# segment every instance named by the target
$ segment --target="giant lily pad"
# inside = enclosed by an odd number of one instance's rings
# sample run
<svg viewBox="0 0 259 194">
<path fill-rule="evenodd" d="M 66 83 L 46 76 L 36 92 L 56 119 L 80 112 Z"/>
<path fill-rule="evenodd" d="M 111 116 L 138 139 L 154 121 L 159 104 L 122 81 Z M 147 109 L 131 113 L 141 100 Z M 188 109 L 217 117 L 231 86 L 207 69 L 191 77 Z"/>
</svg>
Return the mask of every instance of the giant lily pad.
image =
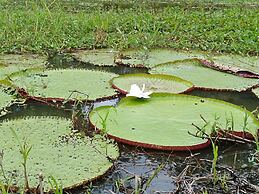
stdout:
<svg viewBox="0 0 259 194">
<path fill-rule="evenodd" d="M 35 55 L 25 55 L 5 54 L 1 54 L 0 57 L 0 80 L 5 78 L 10 74 L 14 72 L 25 70 L 29 68 L 38 67 L 43 67 L 46 63 L 47 59 L 45 56 Z"/>
<path fill-rule="evenodd" d="M 205 53 L 192 52 L 182 51 L 178 51 L 170 49 L 153 49 L 149 50 L 128 50 L 121 52 L 122 59 L 118 58 L 117 61 L 124 64 L 137 65 L 143 65 L 147 67 L 152 67 L 158 64 L 164 63 L 172 61 L 188 59 L 195 58 L 204 58 Z"/>
<path fill-rule="evenodd" d="M 150 99 L 139 99 L 132 97 L 128 97 L 121 100 L 117 107 L 100 107 L 93 110 L 90 114 L 90 121 L 98 128 L 107 132 L 110 137 L 127 144 L 141 146 L 148 148 L 168 150 L 193 150 L 202 148 L 208 145 L 208 141 L 189 134 L 188 132 L 196 134 L 197 130 L 192 124 L 201 127 L 207 126 L 203 129 L 210 135 L 212 126 L 216 121 L 219 127 L 226 128 L 242 133 L 243 131 L 251 133 L 254 135 L 259 127 L 259 123 L 250 112 L 245 110 L 238 106 L 222 101 L 179 94 L 168 94 L 158 93 L 152 95 Z M 207 125 L 203 119 L 206 119 Z M 244 125 L 244 119 L 247 120 Z"/>
<path fill-rule="evenodd" d="M 151 69 L 151 73 L 159 73 L 177 76 L 189 81 L 193 83 L 195 87 L 211 89 L 226 90 L 231 90 L 242 91 L 250 88 L 258 84 L 259 84 L 259 79 L 246 78 L 223 72 L 212 69 L 202 65 L 200 61 L 195 59 L 185 60 L 167 63 L 158 65 Z"/>
<path fill-rule="evenodd" d="M 28 146 L 32 146 L 27 163 L 28 169 L 29 187 L 36 188 L 39 183 L 38 178 L 40 173 L 42 173 L 44 177 L 44 186 L 45 190 L 49 190 L 48 178 L 52 176 L 65 188 L 71 188 L 86 183 L 95 179 L 104 174 L 107 170 L 111 168 L 113 164 L 110 159 L 116 159 L 119 153 L 117 147 L 113 144 L 107 142 L 97 137 L 91 139 L 74 134 L 71 134 L 71 120 L 64 119 L 56 117 L 29 117 L 27 118 L 23 118 L 11 120 L 5 120 L 0 123 L 0 127 L 1 137 L 0 146 L 4 153 L 3 160 L 3 165 L 6 176 L 10 178 L 11 174 L 13 174 L 11 181 L 21 188 L 24 184 L 23 168 L 21 163 L 22 159 L 21 153 L 19 151 L 20 148 L 18 140 L 22 146 L 26 142 Z M 0 177 L 0 181 L 5 181 L 1 175 Z M 18 138 L 15 137 L 14 130 Z"/>
<path fill-rule="evenodd" d="M 80 50 L 76 52 L 72 53 L 72 54 L 76 59 L 85 63 L 88 63 L 96 65 L 103 66 L 107 65 L 110 66 L 114 66 L 115 64 L 114 62 L 116 57 L 118 53 L 118 51 L 111 50 L 105 49 L 102 49 L 98 50 Z"/>
<path fill-rule="evenodd" d="M 132 84 L 136 84 L 140 86 L 145 85 L 146 90 L 158 93 L 159 92 L 178 93 L 182 93 L 188 90 L 192 89 L 193 85 L 192 83 L 182 79 L 174 76 L 155 74 L 128 74 L 124 75 L 120 75 L 119 77 L 116 77 L 111 80 L 112 86 L 117 89 L 121 92 L 125 94 L 129 91 Z"/>
<path fill-rule="evenodd" d="M 251 73 L 259 77 L 259 58 L 256 56 L 252 56 L 248 57 L 237 55 L 214 55 L 216 56 L 212 56 L 210 60 L 213 62 L 211 65 L 212 66 L 219 69 L 232 71 L 233 72 L 237 74 L 247 74 Z"/>
<path fill-rule="evenodd" d="M 115 94 L 115 92 L 110 86 L 108 81 L 117 75 L 116 74 L 98 71 L 83 70 L 77 69 L 64 69 L 62 70 L 48 70 L 27 75 L 23 76 L 12 77 L 14 84 L 20 88 L 24 88 L 28 92 L 30 96 L 33 96 L 43 98 L 49 98 L 66 99 L 70 97 L 78 99 L 87 99 L 92 100 L 106 96 L 110 96 Z"/>
<path fill-rule="evenodd" d="M 13 97 L 9 95 L 4 92 L 3 91 L 1 87 L 0 88 L 0 116 L 4 113 L 3 110 L 4 108 L 9 106 L 10 105 L 12 100 L 13 100 Z"/>
</svg>

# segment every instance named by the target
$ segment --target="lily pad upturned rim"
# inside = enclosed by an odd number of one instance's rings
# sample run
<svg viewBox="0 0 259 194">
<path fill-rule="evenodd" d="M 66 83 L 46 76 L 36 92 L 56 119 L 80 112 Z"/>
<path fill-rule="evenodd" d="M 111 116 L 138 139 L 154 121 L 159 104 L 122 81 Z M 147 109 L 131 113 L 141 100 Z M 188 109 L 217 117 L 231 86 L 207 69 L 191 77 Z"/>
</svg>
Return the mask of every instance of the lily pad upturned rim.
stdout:
<svg viewBox="0 0 259 194">
<path fill-rule="evenodd" d="M 216 64 L 214 61 L 205 59 L 200 59 L 201 63 L 205 66 L 216 70 L 228 73 L 231 73 L 241 77 L 248 78 L 258 78 L 259 80 L 259 74 L 246 70 L 239 69 L 239 70 L 234 71 L 233 68 L 225 67 L 219 64 Z"/>
<path fill-rule="evenodd" d="M 107 137 L 112 139 L 116 141 L 117 142 L 131 146 L 140 147 L 148 149 L 158 150 L 167 151 L 189 151 L 187 150 L 193 151 L 203 149 L 209 146 L 211 143 L 209 139 L 206 142 L 190 146 L 167 146 L 152 144 L 129 140 L 112 135 L 108 133 L 107 132 Z M 95 124 L 91 122 L 91 118 L 89 121 L 91 126 L 92 127 L 98 131 L 96 132 L 100 132 L 101 131 Z M 97 110 L 102 109 L 106 107 L 111 107 L 109 106 L 104 106 L 94 109 Z M 158 94 L 163 94 L 161 93 L 155 93 Z M 164 93 L 167 94 L 169 93 Z M 152 95 L 154 95 L 153 93 Z"/>
<path fill-rule="evenodd" d="M 109 134 L 107 134 L 109 138 L 111 138 L 120 143 L 126 144 L 132 146 L 138 147 L 142 147 L 148 149 L 158 150 L 169 151 L 189 151 L 187 150 L 193 151 L 203 149 L 209 146 L 211 143 L 209 139 L 204 143 L 194 145 L 190 146 L 164 146 L 160 145 L 150 144 L 134 141 L 129 140 L 122 138 L 117 137 Z"/>
<path fill-rule="evenodd" d="M 36 96 L 30 95 L 27 91 L 22 88 L 16 88 L 17 91 L 20 96 L 28 100 L 31 100 L 44 103 L 61 103 L 65 101 L 70 102 L 68 103 L 73 103 L 78 100 L 76 99 L 67 99 L 63 98 L 47 97 L 47 98 Z M 119 94 L 113 94 L 115 95 L 108 96 L 104 96 L 100 98 L 93 99 L 84 99 L 79 101 L 91 103 L 96 102 L 98 102 L 106 100 L 110 100 L 118 98 L 121 95 Z"/>
<path fill-rule="evenodd" d="M 211 142 L 208 138 L 206 142 L 190 146 L 167 146 L 152 144 L 129 140 L 127 139 L 118 137 L 107 133 L 107 137 L 111 138 L 120 143 L 123 143 L 131 146 L 142 147 L 148 149 L 160 150 L 169 151 L 193 151 L 206 148 L 207 147 L 211 144 Z M 210 101 L 219 102 L 225 104 L 243 111 L 246 113 L 250 116 L 252 116 L 253 121 L 257 123 L 259 126 L 259 121 L 254 117 L 252 113 L 245 109 L 237 105 L 220 100 L 211 98 L 203 98 Z M 249 132 L 243 131 L 233 131 L 229 130 L 227 131 L 230 137 L 231 135 L 236 136 L 241 138 L 253 140 L 254 136 Z M 202 98 L 197 96 L 192 96 L 184 94 L 163 93 L 153 93 L 152 95 L 151 93 L 151 98 L 155 96 L 161 97 L 164 96 L 173 96 L 180 95 L 183 97 L 190 97 L 200 99 Z M 95 109 L 90 112 L 90 116 L 95 111 L 101 109 L 108 108 L 112 108 L 112 106 L 102 106 L 104 107 L 99 107 Z M 97 127 L 97 125 L 92 122 L 90 118 L 89 121 L 90 125 L 96 129 L 97 129 L 97 133 L 98 132 L 102 131 Z M 128 98 L 135 98 L 133 97 L 129 97 L 122 99 L 122 101 Z M 122 102 L 119 102 L 118 106 Z M 259 128 L 256 130 L 259 131 Z"/>
<path fill-rule="evenodd" d="M 115 89 L 119 91 L 121 93 L 125 95 L 126 94 L 128 94 L 129 93 L 125 90 L 119 87 L 115 84 L 114 85 L 114 80 L 121 78 L 134 77 L 138 77 L 151 78 L 155 78 L 169 80 L 176 81 L 184 83 L 184 84 L 189 86 L 189 88 L 180 93 L 184 93 L 189 92 L 193 90 L 194 90 L 194 84 L 192 82 L 188 81 L 176 76 L 161 74 L 149 74 L 139 73 L 137 74 L 130 74 L 120 75 L 117 77 L 112 78 L 110 81 L 111 86 Z M 159 93 L 158 91 L 157 93 Z"/>
<path fill-rule="evenodd" d="M 216 71 L 232 75 L 237 77 L 249 79 L 257 80 L 257 77 L 246 77 L 241 75 L 243 74 L 236 74 L 230 71 L 223 71 L 223 70 L 211 67 L 207 64 L 206 65 L 206 60 L 201 59 L 197 58 L 191 58 L 189 59 L 177 60 L 164 63 L 158 64 L 151 68 L 151 71 L 155 68 L 164 66 L 172 64 L 173 65 L 174 65 L 180 62 L 189 62 L 193 61 L 197 62 L 202 66 L 205 68 L 207 68 Z M 244 92 L 249 91 L 252 89 L 259 87 L 259 83 L 255 85 L 245 88 L 241 90 L 237 90 L 229 88 L 212 88 L 200 86 L 195 85 L 195 83 L 193 83 L 194 85 L 194 89 L 199 89 L 205 91 L 233 91 Z M 156 74 L 158 73 L 153 73 Z M 163 74 L 162 72 L 161 74 Z M 165 75 L 167 75 L 166 73 Z M 188 79 L 187 81 L 189 81 Z M 152 75 L 152 72 L 151 73 Z"/>
</svg>

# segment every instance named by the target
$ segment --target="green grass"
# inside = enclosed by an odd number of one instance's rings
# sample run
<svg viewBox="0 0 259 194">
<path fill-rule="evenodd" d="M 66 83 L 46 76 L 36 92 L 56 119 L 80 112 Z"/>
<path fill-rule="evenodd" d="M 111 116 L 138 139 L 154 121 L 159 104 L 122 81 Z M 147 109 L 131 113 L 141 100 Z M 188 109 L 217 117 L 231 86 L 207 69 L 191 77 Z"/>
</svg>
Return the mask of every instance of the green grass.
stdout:
<svg viewBox="0 0 259 194">
<path fill-rule="evenodd" d="M 146 4 L 139 1 L 116 1 L 112 2 L 102 1 L 69 1 L 59 0 L 53 1 L 49 0 L 47 1 L 41 0 L 36 3 L 33 1 L 20 1 L 16 4 L 15 1 L 0 0 L 0 52 L 21 52 L 26 51 L 39 53 L 51 50 L 57 51 L 66 49 L 81 48 L 105 48 L 109 47 L 119 49 L 142 47 L 168 47 L 178 49 L 191 49 L 257 55 L 259 54 L 258 29 L 258 3 L 252 0 L 248 1 L 234 1 L 230 0 L 222 1 L 193 1 L 189 0 L 188 3 L 182 1 L 170 3 L 156 3 L 156 1 L 146 0 Z"/>
</svg>

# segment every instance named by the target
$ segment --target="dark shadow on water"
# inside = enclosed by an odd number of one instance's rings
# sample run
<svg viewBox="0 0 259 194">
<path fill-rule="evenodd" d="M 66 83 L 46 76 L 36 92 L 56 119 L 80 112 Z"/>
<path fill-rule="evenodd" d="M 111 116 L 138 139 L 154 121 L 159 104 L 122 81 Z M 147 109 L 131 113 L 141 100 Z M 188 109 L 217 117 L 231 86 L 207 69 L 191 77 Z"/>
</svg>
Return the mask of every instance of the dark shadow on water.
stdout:
<svg viewBox="0 0 259 194">
<path fill-rule="evenodd" d="M 147 68 L 139 67 L 130 67 L 125 65 L 109 66 L 101 66 L 95 65 L 91 63 L 86 63 L 78 61 L 69 56 L 62 54 L 58 54 L 50 58 L 49 59 L 49 63 L 47 67 L 52 69 L 67 68 L 71 69 L 76 68 L 84 69 L 88 70 L 101 71 L 118 74 L 120 75 L 124 74 L 139 73 L 148 73 L 148 69 Z"/>
</svg>

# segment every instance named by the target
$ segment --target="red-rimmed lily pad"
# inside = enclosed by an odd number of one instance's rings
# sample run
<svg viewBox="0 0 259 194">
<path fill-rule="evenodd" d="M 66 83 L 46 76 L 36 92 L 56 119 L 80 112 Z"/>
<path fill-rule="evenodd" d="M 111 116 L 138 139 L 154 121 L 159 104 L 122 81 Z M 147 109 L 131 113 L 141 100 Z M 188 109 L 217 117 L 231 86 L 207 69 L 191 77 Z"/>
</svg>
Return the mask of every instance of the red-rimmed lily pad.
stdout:
<svg viewBox="0 0 259 194">
<path fill-rule="evenodd" d="M 185 95 L 179 94 L 170 94 L 158 93 L 152 95 L 150 99 L 138 99 L 134 97 L 128 97 L 121 100 L 117 107 L 100 107 L 93 110 L 90 114 L 90 119 L 91 123 L 101 130 L 107 131 L 108 136 L 120 142 L 132 145 L 155 149 L 168 150 L 195 150 L 203 148 L 209 145 L 208 140 L 199 138 L 188 133 L 196 134 L 197 130 L 193 124 L 202 128 L 205 126 L 204 130 L 210 135 L 212 126 L 216 122 L 224 129 L 228 128 L 228 130 L 235 131 L 235 134 L 240 135 L 244 132 L 255 135 L 259 127 L 259 123 L 250 112 L 238 106 L 222 101 Z M 206 126 L 201 116 L 209 123 Z M 248 120 L 244 126 L 245 117 Z"/>
<path fill-rule="evenodd" d="M 118 90 L 122 93 L 127 94 L 130 90 L 130 88 L 132 84 L 136 84 L 141 87 L 143 85 L 145 85 L 145 89 L 148 91 L 152 91 L 154 93 L 159 93 L 163 92 L 168 93 L 182 93 L 188 91 L 189 91 L 193 88 L 193 84 L 190 82 L 174 76 L 157 74 L 128 74 L 124 75 L 121 75 L 112 79 L 111 83 L 114 88 Z"/>
<path fill-rule="evenodd" d="M 205 64 L 206 64 L 210 67 L 223 71 L 228 71 L 244 77 L 250 77 L 259 78 L 259 57 L 257 56 L 249 56 L 231 55 L 216 55 L 211 57 L 209 60 L 205 60 Z"/>
<path fill-rule="evenodd" d="M 29 184 L 30 188 L 36 188 L 39 183 L 39 174 L 42 174 L 44 178 L 43 183 L 44 190 L 49 191 L 52 186 L 48 183 L 48 179 L 53 176 L 60 186 L 67 189 L 73 188 L 83 184 L 88 183 L 98 178 L 108 171 L 113 165 L 113 161 L 119 156 L 118 147 L 113 143 L 105 140 L 98 135 L 92 138 L 86 137 L 81 134 L 71 132 L 72 121 L 68 119 L 57 117 L 44 117 L 25 117 L 1 121 L 0 124 L 1 139 L 0 143 L 1 151 L 3 151 L 3 158 L 2 163 L 4 167 L 5 176 L 7 177 L 9 185 L 23 188 L 24 184 L 24 174 L 22 163 L 22 156 L 20 152 L 20 146 L 27 144 L 27 148 L 31 146 L 31 150 L 27 162 L 27 169 Z M 0 181 L 6 183 L 4 177 L 0 175 Z"/>
<path fill-rule="evenodd" d="M 60 100 L 69 99 L 83 99 L 94 100 L 98 98 L 106 97 L 116 95 L 115 90 L 111 88 L 109 84 L 109 80 L 118 75 L 100 71 L 96 71 L 77 69 L 61 69 L 59 70 L 46 70 L 25 75 L 17 76 L 12 76 L 13 83 L 19 88 L 23 88 L 28 94 L 28 96 L 32 96 L 38 98 L 43 98 Z"/>
<path fill-rule="evenodd" d="M 189 81 L 193 83 L 195 87 L 208 89 L 227 90 L 244 91 L 253 87 L 259 83 L 259 79 L 246 78 L 238 76 L 228 73 L 220 71 L 215 70 L 205 66 L 203 64 L 200 60 L 196 59 L 191 59 L 189 60 L 184 60 L 166 63 L 158 65 L 152 68 L 150 72 L 155 74 L 159 73 L 164 74 L 177 76 L 181 78 Z"/>
</svg>

